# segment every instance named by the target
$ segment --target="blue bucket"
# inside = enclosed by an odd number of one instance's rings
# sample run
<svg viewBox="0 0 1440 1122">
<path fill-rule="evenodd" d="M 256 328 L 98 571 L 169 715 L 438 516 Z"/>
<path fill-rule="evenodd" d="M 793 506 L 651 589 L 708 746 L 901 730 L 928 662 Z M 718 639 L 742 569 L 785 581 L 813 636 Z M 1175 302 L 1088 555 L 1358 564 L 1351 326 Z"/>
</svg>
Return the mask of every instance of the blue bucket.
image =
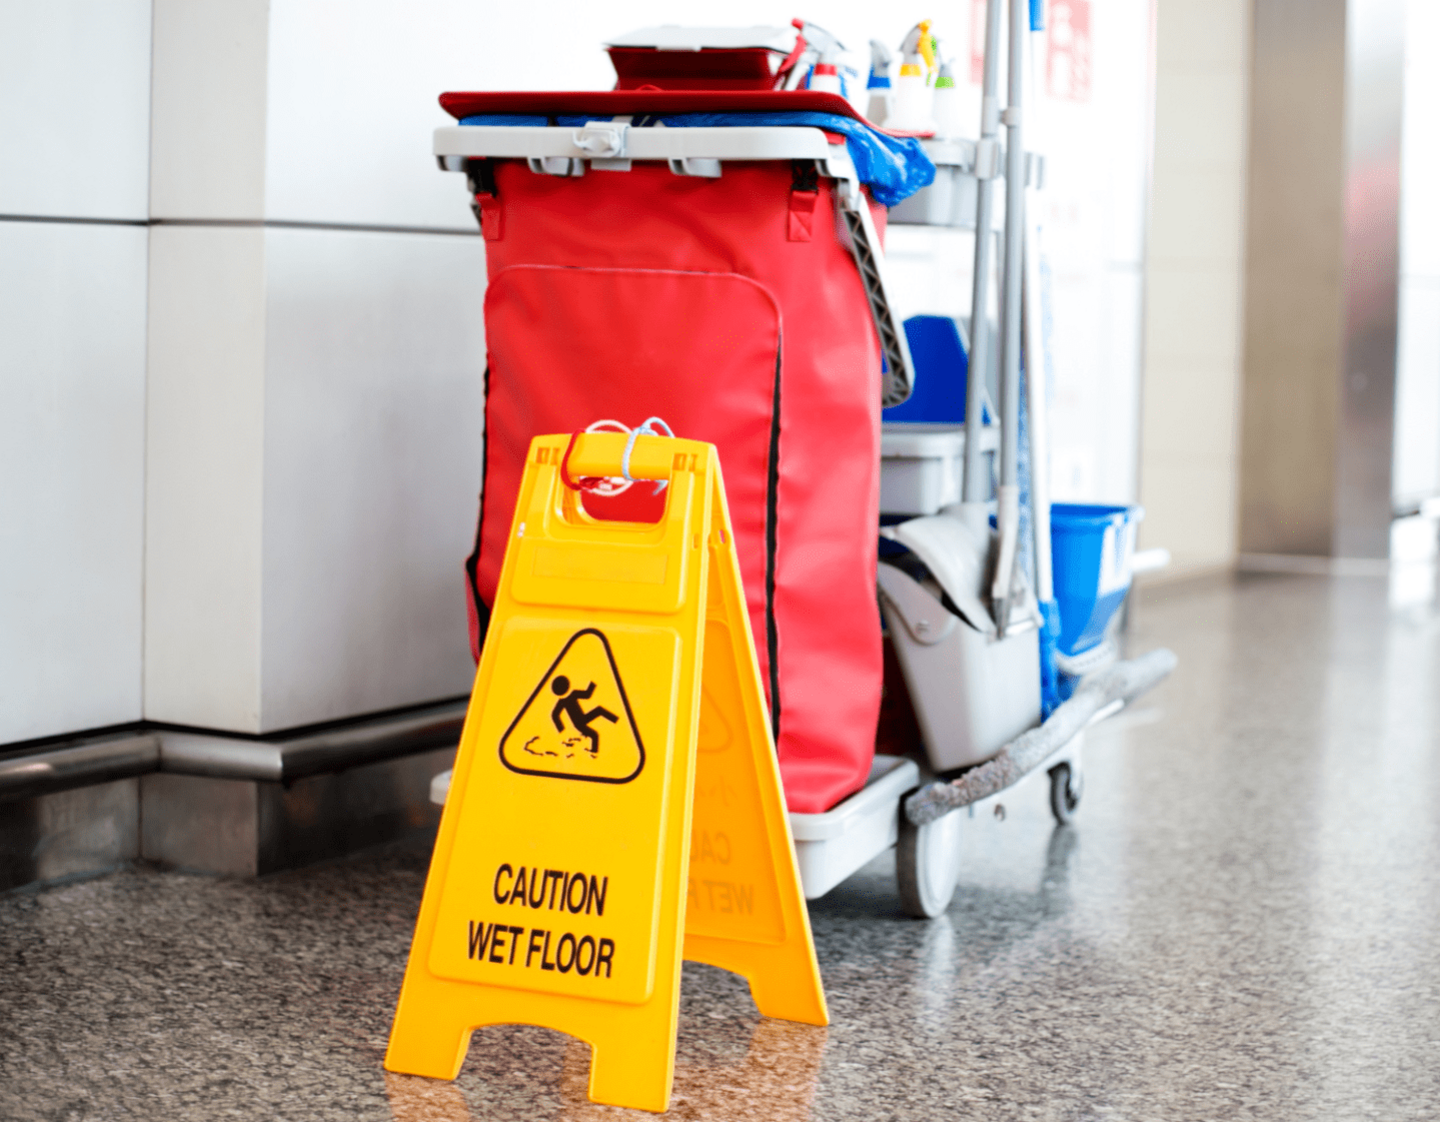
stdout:
<svg viewBox="0 0 1440 1122">
<path fill-rule="evenodd" d="M 1122 602 L 1131 584 L 1131 567 L 1138 524 L 1144 513 L 1141 506 L 1057 503 L 1051 505 L 1051 531 L 1055 594 L 1060 608 L 1061 632 L 1056 646 L 1063 654 L 1074 655 L 1090 649 L 1102 642 L 1109 621 Z"/>
<path fill-rule="evenodd" d="M 904 326 L 914 368 L 914 389 L 909 399 L 900 405 L 885 409 L 881 418 L 886 422 L 937 422 L 961 425 L 965 424 L 967 359 L 957 323 L 949 317 L 930 315 L 916 315 L 905 321 Z"/>
</svg>

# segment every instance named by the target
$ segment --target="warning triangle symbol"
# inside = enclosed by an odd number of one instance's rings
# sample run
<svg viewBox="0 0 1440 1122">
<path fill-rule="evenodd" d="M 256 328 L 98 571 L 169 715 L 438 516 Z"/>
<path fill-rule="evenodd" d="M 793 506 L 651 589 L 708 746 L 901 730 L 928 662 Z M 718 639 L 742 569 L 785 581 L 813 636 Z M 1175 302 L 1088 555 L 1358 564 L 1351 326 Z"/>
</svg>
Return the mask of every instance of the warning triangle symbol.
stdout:
<svg viewBox="0 0 1440 1122">
<path fill-rule="evenodd" d="M 501 761 L 513 771 L 544 777 L 617 784 L 629 782 L 639 775 L 645 764 L 645 752 L 609 642 L 600 630 L 590 627 L 576 632 L 566 643 L 502 737 L 499 750 Z"/>
</svg>

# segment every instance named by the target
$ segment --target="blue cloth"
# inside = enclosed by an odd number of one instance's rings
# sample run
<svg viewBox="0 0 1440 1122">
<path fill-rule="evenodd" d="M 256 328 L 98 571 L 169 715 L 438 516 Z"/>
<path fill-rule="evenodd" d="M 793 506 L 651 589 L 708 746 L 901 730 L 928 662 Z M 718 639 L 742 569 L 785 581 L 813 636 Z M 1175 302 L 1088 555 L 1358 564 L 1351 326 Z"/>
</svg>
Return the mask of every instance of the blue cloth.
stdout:
<svg viewBox="0 0 1440 1122">
<path fill-rule="evenodd" d="M 857 119 L 838 114 L 795 111 L 768 112 L 696 113 L 668 116 L 636 117 L 631 127 L 643 127 L 662 122 L 668 128 L 700 127 L 791 126 L 814 127 L 845 135 L 850 156 L 860 181 L 870 187 L 874 200 L 887 207 L 895 205 L 934 181 L 935 166 L 917 139 L 893 137 L 879 132 Z M 461 126 L 547 126 L 551 120 L 543 116 L 507 115 L 477 115 L 460 119 Z M 597 117 L 562 115 L 553 119 L 556 126 L 578 128 Z"/>
<path fill-rule="evenodd" d="M 549 118 L 539 115 L 505 114 L 472 115 L 459 120 L 461 126 L 527 127 L 546 127 L 549 123 Z"/>
</svg>

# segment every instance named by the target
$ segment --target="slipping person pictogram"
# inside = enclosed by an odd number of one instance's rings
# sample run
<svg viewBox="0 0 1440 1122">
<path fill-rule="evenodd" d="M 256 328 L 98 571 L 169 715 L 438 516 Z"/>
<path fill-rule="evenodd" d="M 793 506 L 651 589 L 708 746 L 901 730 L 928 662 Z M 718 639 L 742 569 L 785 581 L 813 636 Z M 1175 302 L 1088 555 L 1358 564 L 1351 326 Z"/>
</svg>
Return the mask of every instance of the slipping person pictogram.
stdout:
<svg viewBox="0 0 1440 1122">
<path fill-rule="evenodd" d="M 571 690 L 569 678 L 559 674 L 551 683 L 552 692 L 559 697 L 551 712 L 551 719 L 557 731 L 563 734 L 565 730 L 562 715 L 568 717 L 572 727 L 589 741 L 588 752 L 593 756 L 598 755 L 600 744 L 599 732 L 590 726 L 594 720 L 606 720 L 613 724 L 618 721 L 617 716 L 601 705 L 586 712 L 580 703 L 593 697 L 596 687 L 593 681 L 584 689 Z"/>
<path fill-rule="evenodd" d="M 597 628 L 582 628 L 570 636 L 543 674 L 533 686 L 500 743 L 500 757 L 507 767 L 523 773 L 561 779 L 579 779 L 604 783 L 625 783 L 637 777 L 644 764 L 644 751 L 619 671 L 605 635 Z"/>
</svg>

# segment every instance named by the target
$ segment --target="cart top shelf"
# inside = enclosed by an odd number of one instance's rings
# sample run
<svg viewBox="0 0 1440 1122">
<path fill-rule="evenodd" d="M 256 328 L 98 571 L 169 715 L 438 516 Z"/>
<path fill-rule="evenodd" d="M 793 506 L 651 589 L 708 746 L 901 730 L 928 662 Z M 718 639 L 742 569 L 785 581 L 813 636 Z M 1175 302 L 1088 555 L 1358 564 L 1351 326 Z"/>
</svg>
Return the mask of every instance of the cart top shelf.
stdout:
<svg viewBox="0 0 1440 1122">
<path fill-rule="evenodd" d="M 735 160 L 775 160 L 806 159 L 826 161 L 830 172 L 844 178 L 854 174 L 842 138 L 831 141 L 825 132 L 815 127 L 632 129 L 605 154 L 629 159 L 662 161 L 688 159 Z M 558 158 L 593 159 L 597 152 L 580 146 L 584 131 L 571 128 L 451 126 L 435 129 L 434 152 L 441 158 Z"/>
<path fill-rule="evenodd" d="M 449 169 L 467 158 L 526 158 L 535 170 L 557 175 L 582 175 L 584 166 L 627 171 L 633 160 L 664 160 L 679 174 L 719 177 L 722 161 L 811 160 L 823 175 L 862 182 L 880 205 L 892 206 L 934 180 L 935 166 L 917 137 L 887 133 L 868 124 L 841 96 L 813 91 L 673 91 L 649 89 L 612 91 L 492 92 L 441 95 L 441 103 L 460 124 L 436 130 L 435 153 Z"/>
</svg>

